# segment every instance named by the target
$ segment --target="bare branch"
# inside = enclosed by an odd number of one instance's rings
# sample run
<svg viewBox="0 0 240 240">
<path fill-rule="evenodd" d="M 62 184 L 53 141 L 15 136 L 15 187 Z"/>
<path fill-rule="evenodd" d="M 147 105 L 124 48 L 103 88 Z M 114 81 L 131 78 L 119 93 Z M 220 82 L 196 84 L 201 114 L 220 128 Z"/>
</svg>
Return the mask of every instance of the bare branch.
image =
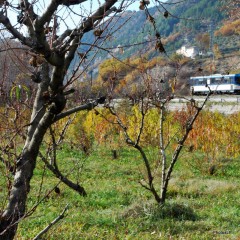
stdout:
<svg viewBox="0 0 240 240">
<path fill-rule="evenodd" d="M 8 171 L 12 174 L 14 175 L 15 173 L 15 166 L 11 164 L 11 163 L 0 156 L 0 162 L 2 162 L 5 166 Z"/>
<path fill-rule="evenodd" d="M 138 134 L 136 141 L 136 145 L 137 145 L 139 144 L 142 132 L 143 132 L 144 124 L 145 115 L 146 115 L 144 111 L 144 101 L 142 97 L 141 106 L 141 121 Z"/>
<path fill-rule="evenodd" d="M 179 141 L 177 146 L 173 154 L 171 162 L 169 166 L 166 174 L 164 186 L 162 188 L 162 196 L 163 202 L 164 202 L 166 195 L 168 185 L 173 169 L 176 162 L 182 149 L 185 142 L 186 141 L 189 134 L 192 129 L 193 125 L 197 118 L 199 114 L 205 105 L 209 98 L 212 93 L 210 90 L 209 92 L 201 106 L 201 107 L 194 108 L 196 109 L 196 111 L 193 117 L 187 122 L 186 127 L 186 131 L 183 136 Z"/>
<path fill-rule="evenodd" d="M 63 0 L 62 3 L 62 5 L 68 6 L 81 4 L 82 3 L 88 0 Z"/>
<path fill-rule="evenodd" d="M 163 189 L 165 185 L 166 171 L 166 156 L 164 143 L 164 139 L 163 134 L 164 134 L 163 129 L 164 113 L 164 104 L 162 104 L 160 110 L 160 153 L 162 161 L 162 174 L 161 179 L 162 177 L 161 188 L 161 194 L 163 191 Z"/>
<path fill-rule="evenodd" d="M 98 8 L 98 10 L 82 24 L 82 25 L 79 30 L 85 33 L 86 32 L 91 31 L 93 27 L 95 22 L 102 19 L 107 16 L 106 14 L 109 9 L 118 1 L 116 0 L 106 0 L 104 4 Z"/>
<path fill-rule="evenodd" d="M 0 14 L 0 23 L 2 23 L 6 28 L 14 37 L 18 39 L 24 44 L 30 47 L 32 47 L 32 42 L 27 38 L 26 38 L 18 31 L 16 29 L 10 22 L 9 18 L 8 17 L 4 15 L 4 11 L 1 11 Z"/>
<path fill-rule="evenodd" d="M 132 141 L 130 137 L 127 132 L 127 129 L 120 118 L 114 110 L 114 109 L 109 107 L 110 112 L 115 116 L 119 125 L 122 129 L 124 133 L 125 137 L 126 143 L 138 150 L 141 155 L 143 161 L 147 172 L 147 177 L 148 183 L 147 181 L 148 186 L 140 182 L 140 183 L 143 187 L 151 192 L 154 196 L 157 202 L 161 202 L 161 200 L 153 184 L 153 181 L 154 177 L 152 176 L 152 172 L 150 164 L 147 156 L 142 148 L 138 143 L 140 139 L 141 134 L 143 129 L 144 120 L 144 116 L 145 114 L 142 115 L 142 120 L 138 136 L 136 142 Z"/>
<path fill-rule="evenodd" d="M 56 161 L 54 166 L 50 164 L 44 156 L 39 152 L 39 154 L 42 160 L 46 165 L 49 170 L 53 172 L 58 179 L 60 179 L 60 181 L 64 183 L 69 187 L 78 192 L 80 195 L 84 196 L 88 195 L 87 194 L 84 188 L 78 184 L 76 184 L 71 181 L 61 173 L 57 166 Z"/>
<path fill-rule="evenodd" d="M 62 5 L 68 6 L 82 3 L 86 1 L 87 0 L 78 0 L 74 1 L 64 0 L 57 1 L 59 0 L 52 0 L 46 9 L 46 10 L 42 15 L 37 21 L 38 23 L 37 22 L 38 27 L 39 27 L 43 28 L 44 24 L 50 21 L 54 13 L 57 9 L 59 5 L 64 4 Z"/>
<path fill-rule="evenodd" d="M 139 184 L 144 188 L 149 191 L 151 191 L 151 189 L 146 185 L 145 184 L 144 182 L 143 184 L 144 179 L 143 181 L 139 181 Z"/>
<path fill-rule="evenodd" d="M 71 41 L 70 45 L 68 48 L 68 53 L 66 54 L 64 67 L 65 67 L 66 70 L 69 66 L 74 57 L 74 55 L 78 47 L 79 42 L 83 35 L 85 33 L 93 29 L 94 25 L 96 22 L 101 20 L 109 15 L 112 11 L 109 11 L 113 5 L 118 1 L 116 0 L 107 0 L 103 5 L 99 7 L 97 11 L 91 16 L 87 18 L 87 20 L 82 23 L 79 29 L 77 29 L 75 30 L 79 33 L 76 35 L 77 34 L 72 34 L 69 41 Z"/>
<path fill-rule="evenodd" d="M 55 122 L 74 113 L 85 110 L 91 110 L 97 106 L 98 104 L 98 100 L 94 100 L 96 101 L 92 102 L 79 106 L 75 107 L 64 112 L 59 114 L 55 117 L 54 122 Z"/>
<path fill-rule="evenodd" d="M 67 204 L 61 214 L 56 218 L 44 229 L 39 233 L 38 234 L 37 236 L 32 239 L 35 240 L 40 240 L 43 234 L 47 233 L 48 230 L 52 227 L 58 222 L 65 217 L 65 212 L 66 212 L 68 208 L 68 204 Z"/>
</svg>

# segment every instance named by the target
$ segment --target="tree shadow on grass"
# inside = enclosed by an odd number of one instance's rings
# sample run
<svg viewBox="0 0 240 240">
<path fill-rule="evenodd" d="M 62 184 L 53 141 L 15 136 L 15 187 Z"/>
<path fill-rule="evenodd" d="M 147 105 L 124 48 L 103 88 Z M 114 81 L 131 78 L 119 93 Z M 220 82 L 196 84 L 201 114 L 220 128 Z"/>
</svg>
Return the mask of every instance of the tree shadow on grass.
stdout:
<svg viewBox="0 0 240 240">
<path fill-rule="evenodd" d="M 183 204 L 169 203 L 166 204 L 162 206 L 161 206 L 154 204 L 144 205 L 146 206 L 137 205 L 133 206 L 127 210 L 121 215 L 124 217 L 146 217 L 146 216 L 153 221 L 157 221 L 161 219 L 170 219 L 182 221 L 195 221 L 197 220 L 197 216 L 194 212 L 190 207 Z"/>
<path fill-rule="evenodd" d="M 165 204 L 164 206 L 160 206 L 156 208 L 154 213 L 152 217 L 155 219 L 164 219 L 168 218 L 183 221 L 181 220 L 195 221 L 197 220 L 197 216 L 191 208 L 182 204 Z"/>
</svg>

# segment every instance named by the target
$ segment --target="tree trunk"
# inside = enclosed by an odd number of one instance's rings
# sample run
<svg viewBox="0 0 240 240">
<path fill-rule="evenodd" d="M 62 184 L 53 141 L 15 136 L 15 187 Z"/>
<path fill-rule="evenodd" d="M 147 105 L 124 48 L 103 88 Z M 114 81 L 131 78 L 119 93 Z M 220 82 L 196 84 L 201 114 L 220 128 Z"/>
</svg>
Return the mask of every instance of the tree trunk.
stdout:
<svg viewBox="0 0 240 240">
<path fill-rule="evenodd" d="M 13 239 L 16 233 L 17 228 L 19 220 L 24 217 L 26 206 L 27 196 L 30 190 L 30 181 L 33 175 L 33 172 L 35 167 L 40 145 L 48 127 L 51 125 L 54 115 L 49 111 L 45 113 L 45 114 L 39 123 L 30 141 L 26 140 L 25 146 L 21 155 L 17 160 L 16 169 L 14 180 L 7 206 L 1 217 L 0 222 L 0 240 L 8 240 Z"/>
<path fill-rule="evenodd" d="M 49 44 L 48 40 L 44 32 L 44 26 L 52 20 L 55 13 L 60 5 L 70 6 L 84 2 L 84 0 L 80 0 L 74 3 L 66 0 L 59 1 L 51 0 L 46 8 L 39 17 L 34 11 L 35 2 L 31 4 L 26 0 L 19 1 L 21 11 L 24 16 L 24 22 L 21 23 L 27 27 L 29 35 L 28 37 L 23 36 L 11 23 L 7 15 L 7 11 L 0 11 L 0 23 L 4 25 L 6 30 L 23 44 L 29 47 L 31 51 L 35 54 L 43 56 L 52 67 L 51 72 L 49 71 L 48 64 L 44 62 L 40 69 L 41 73 L 38 89 L 33 108 L 32 115 L 24 147 L 22 152 L 16 163 L 16 170 L 12 187 L 8 201 L 8 205 L 4 211 L 0 216 L 0 239 L 6 240 L 13 239 L 16 233 L 19 221 L 25 216 L 27 196 L 30 190 L 30 183 L 36 163 L 36 161 L 43 138 L 47 130 L 55 120 L 53 119 L 65 108 L 66 102 L 63 86 L 64 80 L 68 73 L 67 72 L 70 65 L 80 44 L 80 40 L 85 33 L 90 31 L 96 26 L 100 24 L 101 20 L 109 15 L 115 9 L 111 9 L 118 0 L 109 0 L 104 3 L 90 16 L 77 28 L 73 31 L 64 32 L 60 41 L 53 46 Z M 73 187 L 84 194 L 84 190 L 79 185 Z M 75 109 L 75 112 L 82 109 L 82 107 Z M 94 104 L 89 105 L 92 109 Z M 70 110 L 67 114 L 71 114 Z"/>
<path fill-rule="evenodd" d="M 36 161 L 36 154 L 26 151 L 17 161 L 17 167 L 15 175 L 14 182 L 9 199 L 9 203 L 1 218 L 0 227 L 0 239 L 8 240 L 9 239 L 13 239 L 15 235 L 17 229 L 18 221 L 24 216 L 25 212 L 25 208 L 28 193 L 30 189 L 30 180 L 32 177 Z"/>
</svg>

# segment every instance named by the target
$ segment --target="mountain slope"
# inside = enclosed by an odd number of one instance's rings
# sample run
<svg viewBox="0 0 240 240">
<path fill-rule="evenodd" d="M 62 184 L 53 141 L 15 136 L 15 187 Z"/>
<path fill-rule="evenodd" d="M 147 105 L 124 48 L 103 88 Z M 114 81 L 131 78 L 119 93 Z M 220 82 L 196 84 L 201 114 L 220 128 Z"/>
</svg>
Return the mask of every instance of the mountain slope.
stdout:
<svg viewBox="0 0 240 240">
<path fill-rule="evenodd" d="M 220 1 L 212 0 L 193 0 L 181 1 L 171 0 L 164 4 L 163 7 L 154 7 L 149 9 L 149 14 L 145 12 L 146 11 L 128 11 L 122 14 L 119 14 L 110 24 L 111 31 L 104 34 L 111 34 L 102 45 L 103 48 L 116 48 L 122 45 L 124 52 L 115 55 L 123 59 L 139 53 L 143 54 L 154 49 L 155 44 L 151 42 L 155 39 L 155 31 L 152 23 L 149 19 L 149 15 L 154 19 L 156 29 L 161 35 L 162 39 L 166 39 L 165 43 L 165 47 L 168 52 L 173 52 L 181 46 L 186 41 L 192 44 L 196 44 L 196 36 L 200 33 L 213 31 L 221 26 L 221 22 L 225 17 L 221 10 L 219 12 Z M 93 43 L 95 39 L 93 32 L 90 32 L 83 40 L 82 42 Z M 109 54 L 106 52 L 101 52 L 100 56 L 104 58 Z M 137 43 L 145 42 L 149 40 L 149 44 L 141 44 L 136 46 Z M 158 54 L 152 51 L 149 57 L 153 57 Z M 82 45 L 82 51 L 85 51 L 89 47 Z M 168 37 L 174 35 L 178 37 L 169 40 Z M 164 13 L 168 12 L 168 18 L 164 17 Z M 115 32 L 115 30 L 120 28 L 120 30 Z M 104 35 L 103 38 L 99 40 L 103 42 Z"/>
</svg>

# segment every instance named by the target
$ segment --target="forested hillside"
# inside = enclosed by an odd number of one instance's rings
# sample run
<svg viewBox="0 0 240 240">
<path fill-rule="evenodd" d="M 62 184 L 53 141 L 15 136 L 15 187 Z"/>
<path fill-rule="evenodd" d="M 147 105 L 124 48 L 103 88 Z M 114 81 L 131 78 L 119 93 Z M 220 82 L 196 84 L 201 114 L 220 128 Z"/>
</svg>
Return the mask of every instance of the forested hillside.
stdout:
<svg viewBox="0 0 240 240">
<path fill-rule="evenodd" d="M 114 33 L 104 42 L 103 46 L 109 48 L 117 57 L 124 59 L 140 53 L 142 54 L 148 52 L 150 58 L 159 55 L 155 50 L 154 52 L 155 45 L 150 42 L 155 36 L 152 22 L 153 20 L 157 30 L 160 34 L 165 48 L 168 53 L 173 53 L 184 44 L 189 43 L 187 44 L 199 45 L 198 36 L 204 33 L 207 33 L 213 37 L 215 31 L 221 27 L 226 16 L 222 10 L 221 12 L 221 1 L 209 0 L 197 0 L 177 1 L 169 1 L 160 7 L 156 7 L 150 8 L 148 14 L 144 11 L 128 11 L 122 14 L 120 13 L 116 18 L 115 25 L 113 22 L 110 26 L 114 29 L 122 28 L 118 32 Z M 89 44 L 94 41 L 95 37 L 92 31 L 82 40 Z M 104 58 L 110 53 L 105 51 L 100 53 L 101 58 Z M 215 38 L 214 41 L 223 45 L 224 41 Z M 137 43 L 147 42 L 146 41 L 150 43 L 144 45 L 144 49 L 142 44 L 137 45 Z M 121 46 L 121 51 L 112 51 L 114 49 Z M 149 19 L 149 14 L 153 18 Z M 86 46 L 86 49 L 80 49 L 85 50 L 89 47 Z"/>
</svg>

